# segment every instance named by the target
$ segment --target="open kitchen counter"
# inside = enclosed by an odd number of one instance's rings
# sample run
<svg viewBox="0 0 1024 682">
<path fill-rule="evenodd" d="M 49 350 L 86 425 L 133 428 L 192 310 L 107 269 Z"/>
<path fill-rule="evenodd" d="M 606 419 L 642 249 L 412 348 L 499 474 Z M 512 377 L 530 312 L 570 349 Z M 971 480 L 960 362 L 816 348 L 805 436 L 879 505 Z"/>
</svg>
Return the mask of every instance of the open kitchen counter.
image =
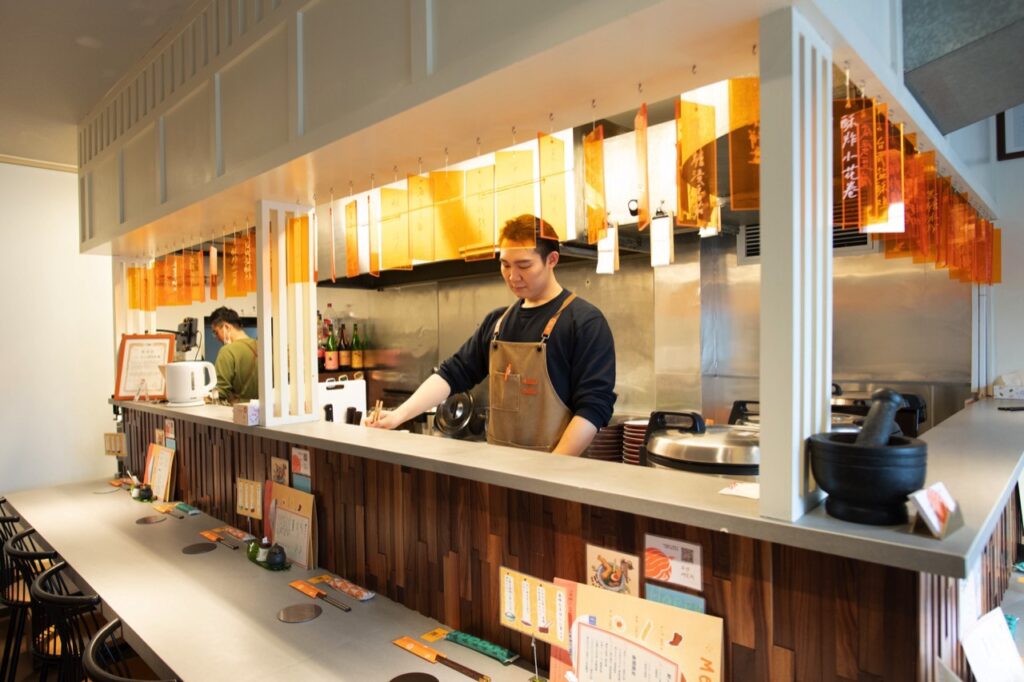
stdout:
<svg viewBox="0 0 1024 682">
<path fill-rule="evenodd" d="M 963 579 L 976 564 L 1005 509 L 1024 465 L 1024 418 L 1019 413 L 998 411 L 996 407 L 1009 401 L 988 400 L 971 405 L 927 433 L 923 438 L 929 445 L 927 484 L 943 480 L 961 507 L 964 525 L 942 540 L 912 533 L 905 527 L 875 527 L 839 521 L 827 515 L 822 505 L 794 523 L 761 518 L 756 500 L 719 494 L 729 481 L 711 476 L 563 457 L 519 449 L 322 422 L 268 428 L 239 426 L 232 422 L 230 408 L 216 405 L 183 408 L 120 401 L 119 406 L 293 445 L 358 457 L 637 515 L 919 572 Z"/>
</svg>

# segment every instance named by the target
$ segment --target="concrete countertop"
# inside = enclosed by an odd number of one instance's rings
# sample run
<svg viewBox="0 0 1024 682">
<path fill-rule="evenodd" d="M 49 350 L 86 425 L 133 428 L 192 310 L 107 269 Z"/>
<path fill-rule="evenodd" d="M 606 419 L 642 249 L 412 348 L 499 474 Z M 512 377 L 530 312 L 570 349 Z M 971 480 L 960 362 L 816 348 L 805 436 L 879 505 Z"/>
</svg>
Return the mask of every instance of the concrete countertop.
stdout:
<svg viewBox="0 0 1024 682">
<path fill-rule="evenodd" d="M 828 516 L 821 505 L 794 523 L 761 517 L 757 500 L 719 494 L 727 480 L 704 475 L 559 456 L 506 447 L 324 422 L 272 427 L 250 427 L 233 424 L 229 407 L 212 405 L 188 408 L 170 408 L 165 405 L 125 402 L 116 403 L 125 407 L 314 448 L 348 454 L 583 503 L 910 570 L 961 578 L 976 564 L 1020 476 L 1024 451 L 1024 413 L 997 411 L 997 406 L 1021 401 L 986 400 L 970 405 L 923 436 L 929 447 L 927 484 L 942 480 L 960 504 L 964 525 L 942 540 L 911 533 L 907 527 L 875 527 L 845 522 Z"/>
</svg>

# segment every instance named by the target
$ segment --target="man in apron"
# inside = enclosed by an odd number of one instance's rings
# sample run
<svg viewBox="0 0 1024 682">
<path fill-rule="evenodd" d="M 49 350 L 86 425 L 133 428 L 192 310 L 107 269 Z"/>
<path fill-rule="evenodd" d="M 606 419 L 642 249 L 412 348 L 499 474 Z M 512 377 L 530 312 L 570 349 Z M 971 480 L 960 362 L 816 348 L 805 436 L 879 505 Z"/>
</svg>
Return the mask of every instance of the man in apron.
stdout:
<svg viewBox="0 0 1024 682">
<path fill-rule="evenodd" d="M 533 215 L 523 215 L 505 224 L 499 241 L 501 273 L 517 301 L 507 308 L 500 308 L 487 315 L 477 330 L 407 401 L 368 426 L 392 429 L 445 400 L 453 392 L 464 392 L 489 377 L 488 442 L 576 456 L 587 448 L 598 429 L 609 423 L 615 400 L 615 358 L 613 337 L 605 318 L 597 308 L 561 287 L 553 273 L 559 259 L 559 244 L 550 225 Z"/>
</svg>

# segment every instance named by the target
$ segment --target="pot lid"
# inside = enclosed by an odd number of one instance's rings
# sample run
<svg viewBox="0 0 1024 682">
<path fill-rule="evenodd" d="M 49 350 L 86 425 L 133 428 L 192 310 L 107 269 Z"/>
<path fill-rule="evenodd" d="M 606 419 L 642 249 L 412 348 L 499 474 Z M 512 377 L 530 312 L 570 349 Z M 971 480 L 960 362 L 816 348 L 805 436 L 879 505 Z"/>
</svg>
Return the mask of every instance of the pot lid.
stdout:
<svg viewBox="0 0 1024 682">
<path fill-rule="evenodd" d="M 435 417 L 435 426 L 444 434 L 450 436 L 458 436 L 468 429 L 474 413 L 474 402 L 471 394 L 463 392 L 450 395 L 437 409 Z"/>
<path fill-rule="evenodd" d="M 753 426 L 739 426 L 709 425 L 703 434 L 675 429 L 660 430 L 652 433 L 646 447 L 649 453 L 684 462 L 688 462 L 731 466 L 760 464 L 759 429 Z"/>
</svg>

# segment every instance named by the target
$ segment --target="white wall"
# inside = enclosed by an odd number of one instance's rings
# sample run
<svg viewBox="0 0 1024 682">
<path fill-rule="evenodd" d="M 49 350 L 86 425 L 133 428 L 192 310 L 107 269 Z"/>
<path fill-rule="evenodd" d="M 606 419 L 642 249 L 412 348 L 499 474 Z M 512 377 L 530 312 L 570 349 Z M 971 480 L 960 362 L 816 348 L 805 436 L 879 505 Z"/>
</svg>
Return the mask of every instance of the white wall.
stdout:
<svg viewBox="0 0 1024 682">
<path fill-rule="evenodd" d="M 991 363 L 993 377 L 1014 370 L 1024 369 L 1024 306 L 1021 301 L 1024 294 L 1024 222 L 1024 158 L 998 162 L 995 157 L 995 131 L 994 118 L 989 118 L 948 135 L 949 141 L 964 162 L 975 173 L 975 177 L 988 188 L 998 206 L 999 214 L 996 224 L 1003 231 L 1003 284 L 992 287 L 992 305 L 994 351 Z"/>
<path fill-rule="evenodd" d="M 113 430 L 112 413 L 107 403 L 113 387 L 111 265 L 108 257 L 78 255 L 77 177 L 72 174 L 0 163 L 0 223 L 5 247 L 0 251 L 0 317 L 4 336 L 0 360 L 0 493 L 28 488 L 99 477 L 114 472 L 113 460 L 104 456 L 102 433 Z"/>
</svg>

